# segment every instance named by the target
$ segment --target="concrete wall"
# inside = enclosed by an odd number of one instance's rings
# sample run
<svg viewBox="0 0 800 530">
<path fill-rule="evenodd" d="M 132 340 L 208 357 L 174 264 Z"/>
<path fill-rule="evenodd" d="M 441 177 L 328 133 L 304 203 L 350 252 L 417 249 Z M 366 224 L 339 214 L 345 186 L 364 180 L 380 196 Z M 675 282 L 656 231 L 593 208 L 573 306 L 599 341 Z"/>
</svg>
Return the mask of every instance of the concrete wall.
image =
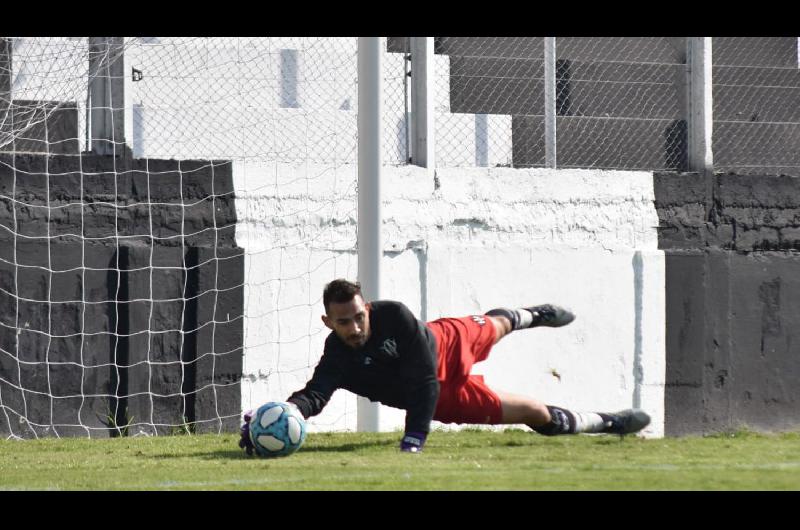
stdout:
<svg viewBox="0 0 800 530">
<path fill-rule="evenodd" d="M 320 356 L 327 331 L 320 320 L 322 286 L 335 277 L 356 278 L 356 167 L 141 159 L 0 154 L 0 431 L 6 435 L 116 435 L 116 427 L 131 423 L 130 434 L 170 432 L 187 420 L 197 422 L 197 430 L 237 430 L 239 410 L 284 397 L 303 386 Z M 423 320 L 485 312 L 494 307 L 554 302 L 572 307 L 579 317 L 570 327 L 512 333 L 476 370 L 493 386 L 577 409 L 612 410 L 638 405 L 654 416 L 647 436 L 712 432 L 745 426 L 765 430 L 797 428 L 800 372 L 796 359 L 800 313 L 800 200 L 798 177 L 675 174 L 543 169 L 427 169 L 405 166 L 384 168 L 384 297 L 403 301 Z M 340 390 L 322 414 L 311 421 L 311 431 L 356 428 L 356 397 Z M 383 407 L 381 428 L 401 428 L 405 412 Z"/>
<path fill-rule="evenodd" d="M 660 222 L 660 246 L 666 254 L 666 335 L 667 367 L 665 411 L 667 434 L 674 435 L 726 431 L 744 426 L 761 430 L 796 429 L 800 419 L 800 364 L 796 361 L 800 345 L 800 209 L 800 179 L 794 177 L 722 175 L 704 178 L 687 174 L 658 174 L 655 180 L 655 193 Z"/>
<path fill-rule="evenodd" d="M 438 170 L 433 177 L 419 167 L 386 168 L 384 297 L 403 300 L 422 319 L 482 312 L 499 305 L 522 305 L 551 301 L 573 306 L 580 318 L 563 330 L 538 330 L 514 334 L 502 342 L 488 361 L 475 369 L 500 389 L 534 395 L 548 402 L 586 409 L 611 409 L 634 405 L 645 407 L 656 419 L 649 435 L 717 432 L 743 427 L 765 430 L 796 429 L 800 366 L 796 361 L 799 312 L 800 193 L 797 177 L 679 174 L 572 170 L 466 169 Z M 334 276 L 355 277 L 355 169 L 347 167 L 234 167 L 238 188 L 254 190 L 238 203 L 240 240 L 248 250 L 247 315 L 268 314 L 267 326 L 249 318 L 248 347 L 242 396 L 244 408 L 283 396 L 302 387 L 319 355 L 327 331 L 320 322 L 322 286 Z M 355 397 L 340 391 L 322 415 L 312 421 L 312 429 L 355 429 Z M 381 424 L 386 430 L 402 426 L 403 413 L 383 408 Z M 276 186 L 255 188 L 259 173 L 270 175 Z"/>
<path fill-rule="evenodd" d="M 475 169 L 438 170 L 433 178 L 424 168 L 385 168 L 384 223 L 384 297 L 403 301 L 423 320 L 485 312 L 494 307 L 553 302 L 573 307 L 579 318 L 567 329 L 518 332 L 499 344 L 490 359 L 475 369 L 498 389 L 533 395 L 548 402 L 585 410 L 615 410 L 636 405 L 648 409 L 655 419 L 647 435 L 663 434 L 664 336 L 664 260 L 658 245 L 651 173 L 626 172 Z M 234 174 L 246 175 L 246 182 L 263 182 L 259 174 L 286 181 L 286 185 L 256 187 L 249 183 L 238 201 L 238 242 L 247 249 L 245 299 L 247 353 L 242 390 L 243 409 L 270 399 L 282 399 L 304 385 L 321 352 L 327 331 L 321 324 L 323 284 L 336 276 L 356 277 L 354 167 L 324 168 L 308 165 L 301 168 L 234 166 Z M 355 429 L 355 397 L 340 390 L 322 414 L 311 421 L 311 430 Z M 381 428 L 402 428 L 404 412 L 382 407 Z M 276 211 L 294 212 L 292 216 L 274 216 Z"/>
<path fill-rule="evenodd" d="M 238 429 L 241 369 L 243 257 L 235 242 L 236 215 L 230 162 L 139 160 L 93 156 L 0 155 L 0 434 L 24 437 L 56 435 L 115 436 L 126 426 L 129 435 L 173 432 L 186 422 L 196 422 L 197 432 Z"/>
</svg>

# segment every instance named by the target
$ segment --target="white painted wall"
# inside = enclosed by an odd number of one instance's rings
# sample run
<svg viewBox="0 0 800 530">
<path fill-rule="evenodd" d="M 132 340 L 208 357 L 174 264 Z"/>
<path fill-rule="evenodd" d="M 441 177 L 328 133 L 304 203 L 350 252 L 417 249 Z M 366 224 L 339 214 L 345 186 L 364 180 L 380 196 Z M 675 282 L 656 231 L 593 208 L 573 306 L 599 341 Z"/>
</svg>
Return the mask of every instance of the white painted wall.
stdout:
<svg viewBox="0 0 800 530">
<path fill-rule="evenodd" d="M 652 174 L 644 172 L 527 169 L 439 169 L 434 181 L 423 168 L 408 166 L 386 168 L 384 191 L 385 268 L 384 297 L 402 300 L 423 320 L 480 313 L 498 306 L 519 306 L 551 302 L 571 306 L 579 317 L 567 328 L 528 330 L 512 334 L 495 348 L 489 360 L 475 367 L 492 386 L 579 410 L 611 411 L 638 405 L 649 411 L 654 420 L 646 435 L 663 435 L 664 359 L 664 259 L 657 247 L 657 217 L 653 204 Z M 356 214 L 355 167 L 237 164 L 235 168 L 238 213 L 237 242 L 247 250 L 245 297 L 247 351 L 242 406 L 247 409 L 270 399 L 282 399 L 303 386 L 319 356 L 327 331 L 320 322 L 322 288 L 331 278 L 356 276 L 355 235 Z M 311 430 L 355 429 L 355 397 L 340 390 L 323 413 L 311 421 Z M 381 428 L 388 430 L 402 428 L 404 411 L 382 407 Z"/>
</svg>

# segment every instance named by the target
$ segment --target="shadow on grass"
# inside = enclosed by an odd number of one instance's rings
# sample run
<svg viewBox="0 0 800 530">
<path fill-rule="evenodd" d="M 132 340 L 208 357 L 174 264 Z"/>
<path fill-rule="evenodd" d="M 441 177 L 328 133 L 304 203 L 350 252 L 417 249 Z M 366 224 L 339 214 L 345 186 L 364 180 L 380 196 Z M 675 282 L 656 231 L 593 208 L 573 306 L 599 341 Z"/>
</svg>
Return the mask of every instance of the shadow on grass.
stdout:
<svg viewBox="0 0 800 530">
<path fill-rule="evenodd" d="M 308 446 L 300 449 L 304 452 L 352 452 L 364 448 L 386 447 L 399 445 L 399 441 L 393 440 L 377 440 L 375 441 L 353 443 L 348 443 L 340 445 L 320 446 Z"/>
<path fill-rule="evenodd" d="M 223 448 L 216 450 L 210 451 L 162 454 L 149 456 L 151 458 L 159 460 L 165 459 L 184 458 L 198 458 L 210 460 L 225 459 L 244 459 L 253 458 L 256 456 L 248 456 L 244 450 L 236 448 Z M 375 441 L 353 443 L 349 443 L 338 445 L 312 446 L 304 446 L 298 452 L 305 453 L 349 453 L 357 451 L 361 449 L 392 446 L 398 445 L 394 440 L 379 440 Z"/>
</svg>

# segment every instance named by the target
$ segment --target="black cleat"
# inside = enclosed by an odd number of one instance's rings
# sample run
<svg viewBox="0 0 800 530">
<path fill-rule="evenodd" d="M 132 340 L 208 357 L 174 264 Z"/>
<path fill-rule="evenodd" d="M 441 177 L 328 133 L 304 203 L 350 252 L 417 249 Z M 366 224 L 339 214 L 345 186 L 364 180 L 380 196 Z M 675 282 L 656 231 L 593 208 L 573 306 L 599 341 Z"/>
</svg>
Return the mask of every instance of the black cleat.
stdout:
<svg viewBox="0 0 800 530">
<path fill-rule="evenodd" d="M 628 409 L 623 411 L 602 415 L 609 418 L 606 422 L 606 426 L 602 432 L 610 434 L 626 435 L 638 432 L 645 428 L 650 424 L 651 420 L 650 416 L 642 410 L 638 409 Z"/>
<path fill-rule="evenodd" d="M 552 327 L 559 327 L 564 326 L 570 323 L 575 319 L 575 315 L 570 310 L 554 305 L 547 304 L 543 305 L 524 308 L 533 314 L 533 321 L 529 327 L 545 326 Z"/>
</svg>

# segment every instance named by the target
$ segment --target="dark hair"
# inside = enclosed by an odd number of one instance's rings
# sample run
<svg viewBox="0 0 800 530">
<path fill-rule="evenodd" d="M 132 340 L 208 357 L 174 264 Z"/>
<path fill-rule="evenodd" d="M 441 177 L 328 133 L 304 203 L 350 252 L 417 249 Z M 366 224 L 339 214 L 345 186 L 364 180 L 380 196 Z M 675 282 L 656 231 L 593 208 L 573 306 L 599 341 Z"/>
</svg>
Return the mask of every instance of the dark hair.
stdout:
<svg viewBox="0 0 800 530">
<path fill-rule="evenodd" d="M 350 301 L 357 295 L 362 295 L 361 290 L 361 286 L 359 282 L 351 282 L 341 278 L 332 281 L 326 285 L 323 294 L 323 303 L 327 314 L 331 303 L 345 303 Z"/>
</svg>

